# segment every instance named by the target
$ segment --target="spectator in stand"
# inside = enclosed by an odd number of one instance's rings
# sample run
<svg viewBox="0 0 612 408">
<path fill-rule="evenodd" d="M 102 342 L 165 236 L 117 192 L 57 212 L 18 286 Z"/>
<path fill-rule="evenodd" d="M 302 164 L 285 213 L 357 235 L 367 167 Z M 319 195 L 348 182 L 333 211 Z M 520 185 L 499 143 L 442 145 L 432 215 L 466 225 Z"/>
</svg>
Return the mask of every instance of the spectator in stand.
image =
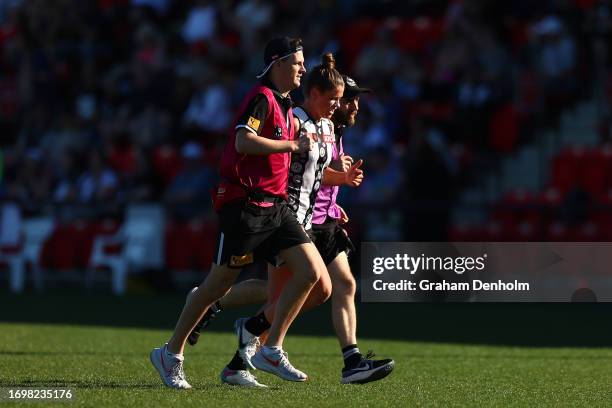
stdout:
<svg viewBox="0 0 612 408">
<path fill-rule="evenodd" d="M 15 178 L 10 189 L 12 198 L 17 201 L 26 215 L 33 215 L 38 214 L 42 211 L 51 190 L 51 179 L 48 164 L 44 161 L 43 152 L 37 148 L 30 148 L 25 153 L 23 159 L 23 165 L 18 168 Z"/>
<path fill-rule="evenodd" d="M 401 61 L 401 53 L 398 48 L 393 39 L 393 35 L 390 29 L 386 27 L 382 27 L 376 34 L 375 40 L 364 48 L 357 59 L 355 69 L 356 76 L 361 78 L 380 79 L 379 77 L 386 77 L 392 74 Z"/>
<path fill-rule="evenodd" d="M 88 170 L 81 175 L 78 180 L 78 196 L 80 201 L 84 203 L 89 203 L 112 204 L 115 199 L 118 188 L 118 179 L 116 174 L 106 164 L 102 155 L 97 148 L 92 148 L 89 153 L 88 158 L 89 165 Z"/>
<path fill-rule="evenodd" d="M 78 182 L 79 174 L 75 157 L 75 154 L 66 150 L 62 154 L 55 169 L 54 180 L 53 201 L 58 204 L 65 204 L 78 202 Z"/>
<path fill-rule="evenodd" d="M 217 75 L 217 70 L 211 69 L 198 74 L 196 80 L 198 89 L 194 94 L 184 115 L 184 121 L 187 126 L 194 126 L 204 133 L 211 133 L 215 134 L 222 133 L 228 129 L 231 119 L 231 101 L 229 92 L 224 83 L 215 80 L 223 75 Z"/>
<path fill-rule="evenodd" d="M 159 199 L 162 187 L 160 179 L 155 176 L 151 163 L 144 150 L 140 148 L 136 148 L 134 152 L 134 168 L 129 172 L 122 174 L 121 199 L 124 203 L 137 202 L 151 202 Z"/>
<path fill-rule="evenodd" d="M 533 26 L 533 58 L 535 67 L 540 76 L 545 95 L 544 103 L 546 118 L 550 124 L 556 124 L 563 107 L 571 103 L 576 91 L 575 69 L 576 65 L 576 53 L 574 40 L 567 32 L 562 22 L 557 16 L 549 15 Z"/>
<path fill-rule="evenodd" d="M 210 190 L 215 184 L 215 177 L 213 171 L 204 165 L 203 160 L 203 150 L 201 146 L 193 142 L 184 145 L 181 152 L 184 162 L 184 168 L 175 178 L 169 186 L 165 194 L 165 202 L 170 207 L 173 214 L 176 218 L 183 220 L 189 220 L 201 216 L 208 216 L 211 210 Z"/>
<path fill-rule="evenodd" d="M 186 20 L 183 26 L 182 32 L 184 40 L 188 43 L 211 40 L 215 34 L 217 26 L 217 10 L 213 2 L 208 0 L 196 0 L 195 5 L 188 13 Z"/>
</svg>

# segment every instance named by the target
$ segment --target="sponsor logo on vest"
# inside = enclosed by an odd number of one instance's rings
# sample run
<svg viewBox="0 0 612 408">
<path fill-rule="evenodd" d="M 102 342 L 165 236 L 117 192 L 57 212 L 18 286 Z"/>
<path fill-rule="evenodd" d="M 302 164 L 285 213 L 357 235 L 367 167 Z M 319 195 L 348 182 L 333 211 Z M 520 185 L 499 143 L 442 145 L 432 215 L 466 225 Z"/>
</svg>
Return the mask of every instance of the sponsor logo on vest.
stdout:
<svg viewBox="0 0 612 408">
<path fill-rule="evenodd" d="M 281 140 L 283 135 L 282 132 L 282 128 L 280 126 L 276 126 L 275 128 L 275 132 L 274 134 L 275 138 Z"/>
<path fill-rule="evenodd" d="M 259 131 L 260 122 L 261 121 L 251 116 L 249 116 L 249 118 L 247 122 L 247 125 L 256 131 Z"/>
</svg>

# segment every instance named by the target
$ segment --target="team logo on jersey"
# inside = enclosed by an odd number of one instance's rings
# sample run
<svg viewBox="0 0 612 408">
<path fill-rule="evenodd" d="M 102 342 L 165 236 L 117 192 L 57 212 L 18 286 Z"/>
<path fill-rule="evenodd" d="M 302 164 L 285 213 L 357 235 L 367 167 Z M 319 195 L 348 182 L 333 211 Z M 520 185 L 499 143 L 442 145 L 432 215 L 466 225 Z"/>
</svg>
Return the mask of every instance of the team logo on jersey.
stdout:
<svg viewBox="0 0 612 408">
<path fill-rule="evenodd" d="M 281 140 L 283 136 L 282 128 L 280 126 L 276 126 L 274 135 L 276 139 Z"/>
<path fill-rule="evenodd" d="M 249 116 L 249 118 L 247 122 L 247 126 L 251 127 L 253 130 L 258 131 L 259 131 L 260 122 L 261 121 L 251 116 Z"/>
<path fill-rule="evenodd" d="M 231 267 L 240 267 L 254 262 L 253 257 L 253 253 L 251 253 L 241 256 L 231 256 L 229 263 L 230 268 Z"/>
</svg>

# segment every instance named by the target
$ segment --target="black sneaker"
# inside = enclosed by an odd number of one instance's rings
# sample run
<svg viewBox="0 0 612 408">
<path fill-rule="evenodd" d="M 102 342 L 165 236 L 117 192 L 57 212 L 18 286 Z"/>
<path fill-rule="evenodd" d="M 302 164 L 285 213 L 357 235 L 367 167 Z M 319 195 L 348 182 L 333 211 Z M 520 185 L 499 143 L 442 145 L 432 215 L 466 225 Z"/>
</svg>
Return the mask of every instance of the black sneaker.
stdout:
<svg viewBox="0 0 612 408">
<path fill-rule="evenodd" d="M 187 339 L 189 344 L 193 346 L 198 342 L 200 335 L 201 330 L 205 329 L 211 322 L 221 311 L 213 304 L 207 311 L 202 318 L 196 325 L 189 335 Z M 195 288 L 187 295 L 187 302 L 192 294 L 197 288 Z"/>
<path fill-rule="evenodd" d="M 346 384 L 361 384 L 379 380 L 390 374 L 393 370 L 395 365 L 394 360 L 390 359 L 376 360 L 371 359 L 376 356 L 373 352 L 369 351 L 356 367 L 350 368 L 344 367 L 342 370 L 342 376 L 341 383 Z"/>
</svg>

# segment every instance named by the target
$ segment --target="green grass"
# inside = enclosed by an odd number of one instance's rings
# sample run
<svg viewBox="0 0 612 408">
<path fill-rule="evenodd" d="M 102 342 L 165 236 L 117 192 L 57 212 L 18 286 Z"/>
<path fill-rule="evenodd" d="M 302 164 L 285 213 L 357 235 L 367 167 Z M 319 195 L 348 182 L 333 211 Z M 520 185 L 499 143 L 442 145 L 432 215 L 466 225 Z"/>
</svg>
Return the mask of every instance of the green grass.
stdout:
<svg viewBox="0 0 612 408">
<path fill-rule="evenodd" d="M 373 348 L 383 355 L 396 359 L 396 370 L 383 381 L 364 385 L 348 386 L 339 384 L 341 361 L 336 340 L 332 337 L 289 336 L 285 344 L 293 364 L 309 373 L 310 379 L 305 383 L 288 383 L 264 373 L 257 378 L 271 387 L 266 390 L 241 389 L 221 384 L 218 379 L 219 372 L 234 351 L 235 337 L 229 333 L 205 333 L 198 346 L 186 350 L 186 373 L 194 390 L 176 391 L 163 387 L 148 358 L 149 350 L 169 337 L 170 330 L 38 324 L 0 323 L 0 387 L 70 387 L 75 395 L 74 402 L 65 406 L 204 407 L 399 406 L 589 406 L 610 406 L 612 399 L 610 376 L 612 372 L 612 348 L 542 348 L 441 344 L 421 342 L 364 339 L 360 344 L 362 348 Z M 12 405 L 23 407 L 23 403 Z"/>
</svg>

